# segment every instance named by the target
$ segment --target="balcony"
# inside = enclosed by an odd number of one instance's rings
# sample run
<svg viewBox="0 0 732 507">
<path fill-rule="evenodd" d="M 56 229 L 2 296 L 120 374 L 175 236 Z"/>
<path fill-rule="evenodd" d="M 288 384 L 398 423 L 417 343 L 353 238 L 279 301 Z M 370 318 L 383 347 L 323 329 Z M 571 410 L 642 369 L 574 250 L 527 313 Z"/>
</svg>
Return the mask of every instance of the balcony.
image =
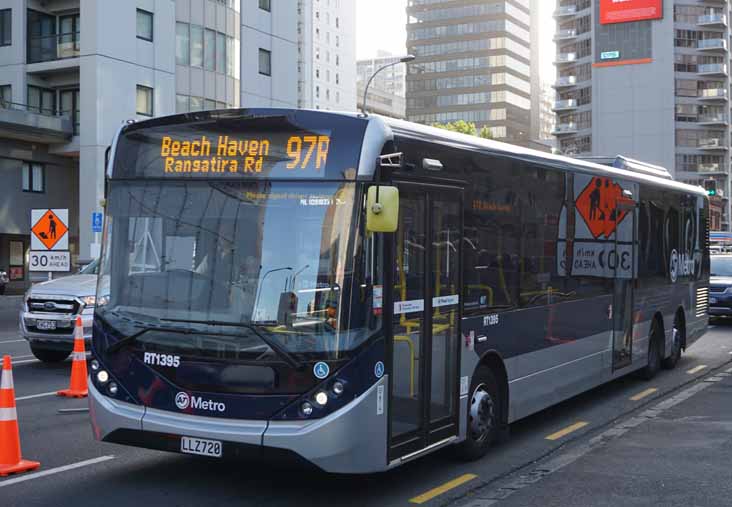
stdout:
<svg viewBox="0 0 732 507">
<path fill-rule="evenodd" d="M 552 110 L 556 112 L 561 111 L 575 110 L 578 106 L 576 99 L 567 99 L 565 100 L 559 100 L 555 101 L 554 106 L 553 104 Z"/>
<path fill-rule="evenodd" d="M 726 52 L 728 49 L 728 44 L 726 39 L 720 39 L 706 39 L 698 40 L 698 44 L 697 49 L 701 51 L 710 52 Z"/>
<path fill-rule="evenodd" d="M 727 76 L 727 65 L 723 63 L 709 63 L 707 64 L 699 64 L 697 72 L 699 75 L 712 76 Z"/>
<path fill-rule="evenodd" d="M 558 53 L 554 62 L 557 65 L 573 63 L 577 60 L 577 53 Z"/>
<path fill-rule="evenodd" d="M 47 144 L 57 144 L 69 142 L 74 134 L 74 121 L 66 114 L 59 114 L 55 111 L 36 108 L 26 105 L 0 100 L 0 137 Z"/>
<path fill-rule="evenodd" d="M 720 163 L 701 163 L 697 165 L 697 172 L 702 173 L 718 173 L 723 172 L 722 168 Z"/>
<path fill-rule="evenodd" d="M 698 17 L 697 24 L 698 26 L 709 27 L 723 27 L 727 26 L 727 15 L 720 13 L 709 13 Z"/>
<path fill-rule="evenodd" d="M 698 118 L 698 125 L 717 126 L 726 126 L 728 123 L 728 115 L 720 112 L 721 113 L 713 113 L 701 114 Z"/>
<path fill-rule="evenodd" d="M 28 42 L 28 48 L 27 63 L 29 64 L 53 61 L 74 58 L 80 56 L 80 33 L 78 32 L 36 37 L 31 37 Z"/>
<path fill-rule="evenodd" d="M 553 16 L 556 18 L 562 18 L 572 16 L 576 14 L 578 10 L 576 5 L 565 5 L 557 7 L 559 8 L 554 12 Z"/>
<path fill-rule="evenodd" d="M 574 39 L 577 37 L 577 29 L 561 29 L 556 32 L 553 37 L 553 41 L 566 41 Z"/>
<path fill-rule="evenodd" d="M 552 135 L 557 136 L 572 134 L 577 133 L 578 129 L 577 124 L 573 122 L 567 123 L 560 123 L 556 125 L 552 131 Z"/>
<path fill-rule="evenodd" d="M 728 98 L 728 91 L 724 88 L 710 88 L 708 89 L 703 89 L 699 90 L 699 100 L 708 101 L 726 101 Z"/>
<path fill-rule="evenodd" d="M 575 86 L 577 82 L 577 77 L 573 75 L 571 76 L 566 76 L 558 77 L 556 81 L 553 85 L 553 88 L 557 89 L 558 88 L 563 88 Z"/>
<path fill-rule="evenodd" d="M 700 150 L 711 151 L 726 151 L 728 148 L 724 143 L 722 138 L 701 138 L 698 142 L 698 147 Z"/>
</svg>

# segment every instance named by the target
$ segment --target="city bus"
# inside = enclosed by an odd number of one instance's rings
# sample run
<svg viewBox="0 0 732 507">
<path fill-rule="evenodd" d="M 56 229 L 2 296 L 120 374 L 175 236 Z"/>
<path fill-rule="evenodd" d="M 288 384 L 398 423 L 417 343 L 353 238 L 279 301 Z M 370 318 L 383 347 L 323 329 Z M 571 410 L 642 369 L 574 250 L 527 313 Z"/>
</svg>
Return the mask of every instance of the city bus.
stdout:
<svg viewBox="0 0 732 507">
<path fill-rule="evenodd" d="M 703 190 L 657 175 L 596 164 L 379 116 L 282 109 L 244 109 L 189 113 L 124 124 L 109 150 L 102 251 L 93 329 L 90 395 L 91 424 L 97 440 L 215 458 L 294 457 L 332 473 L 368 473 L 384 471 L 447 446 L 463 459 L 478 459 L 518 420 L 633 371 L 649 380 L 663 367 L 673 369 L 683 351 L 704 333 L 708 324 L 708 200 Z"/>
</svg>

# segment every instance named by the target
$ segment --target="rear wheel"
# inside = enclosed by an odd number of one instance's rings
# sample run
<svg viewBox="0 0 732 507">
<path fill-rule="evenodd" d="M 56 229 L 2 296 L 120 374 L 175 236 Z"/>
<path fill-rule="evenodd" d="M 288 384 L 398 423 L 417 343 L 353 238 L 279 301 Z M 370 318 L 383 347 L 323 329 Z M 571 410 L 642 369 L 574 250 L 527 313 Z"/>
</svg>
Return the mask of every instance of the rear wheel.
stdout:
<svg viewBox="0 0 732 507">
<path fill-rule="evenodd" d="M 63 361 L 70 355 L 71 351 L 48 349 L 36 346 L 31 345 L 31 350 L 34 356 L 41 361 L 51 363 L 59 362 Z"/>
<path fill-rule="evenodd" d="M 649 338 L 648 361 L 647 366 L 640 371 L 641 377 L 646 380 L 652 380 L 661 368 L 662 356 L 663 333 L 659 325 L 657 319 L 653 321 Z"/>
<path fill-rule="evenodd" d="M 470 460 L 476 460 L 485 455 L 490 447 L 499 437 L 502 421 L 502 402 L 495 376 L 487 366 L 480 366 L 476 371 L 472 382 L 468 407 L 468 424 L 466 440 L 456 446 L 456 453 L 461 459 Z"/>
<path fill-rule="evenodd" d="M 679 314 L 677 314 L 674 321 L 674 326 L 672 331 L 673 339 L 671 355 L 667 358 L 663 359 L 662 366 L 666 369 L 674 369 L 680 359 L 682 352 L 682 348 L 685 338 L 686 330 L 683 317 Z"/>
</svg>

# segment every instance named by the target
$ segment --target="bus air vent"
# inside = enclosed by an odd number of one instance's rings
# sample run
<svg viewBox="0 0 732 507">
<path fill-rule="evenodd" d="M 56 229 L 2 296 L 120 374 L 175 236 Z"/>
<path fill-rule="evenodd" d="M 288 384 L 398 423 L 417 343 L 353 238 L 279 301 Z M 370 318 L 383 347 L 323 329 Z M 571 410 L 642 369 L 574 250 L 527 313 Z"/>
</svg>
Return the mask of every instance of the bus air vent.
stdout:
<svg viewBox="0 0 732 507">
<path fill-rule="evenodd" d="M 699 318 L 704 317 L 708 310 L 708 306 L 709 288 L 707 287 L 697 288 L 696 297 L 696 317 Z"/>
</svg>

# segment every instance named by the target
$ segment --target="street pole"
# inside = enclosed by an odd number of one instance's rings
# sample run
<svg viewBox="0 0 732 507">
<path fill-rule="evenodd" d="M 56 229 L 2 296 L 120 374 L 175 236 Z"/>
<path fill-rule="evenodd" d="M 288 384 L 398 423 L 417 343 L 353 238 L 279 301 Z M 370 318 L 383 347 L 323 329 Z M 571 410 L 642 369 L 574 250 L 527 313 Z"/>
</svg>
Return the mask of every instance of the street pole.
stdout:
<svg viewBox="0 0 732 507">
<path fill-rule="evenodd" d="M 376 70 L 371 76 L 368 81 L 365 87 L 363 98 L 362 107 L 362 112 L 364 116 L 367 116 L 367 95 L 369 87 L 375 76 L 385 69 L 402 63 L 409 63 L 417 58 L 413 55 L 406 55 L 398 60 L 391 63 L 385 65 Z"/>
</svg>

